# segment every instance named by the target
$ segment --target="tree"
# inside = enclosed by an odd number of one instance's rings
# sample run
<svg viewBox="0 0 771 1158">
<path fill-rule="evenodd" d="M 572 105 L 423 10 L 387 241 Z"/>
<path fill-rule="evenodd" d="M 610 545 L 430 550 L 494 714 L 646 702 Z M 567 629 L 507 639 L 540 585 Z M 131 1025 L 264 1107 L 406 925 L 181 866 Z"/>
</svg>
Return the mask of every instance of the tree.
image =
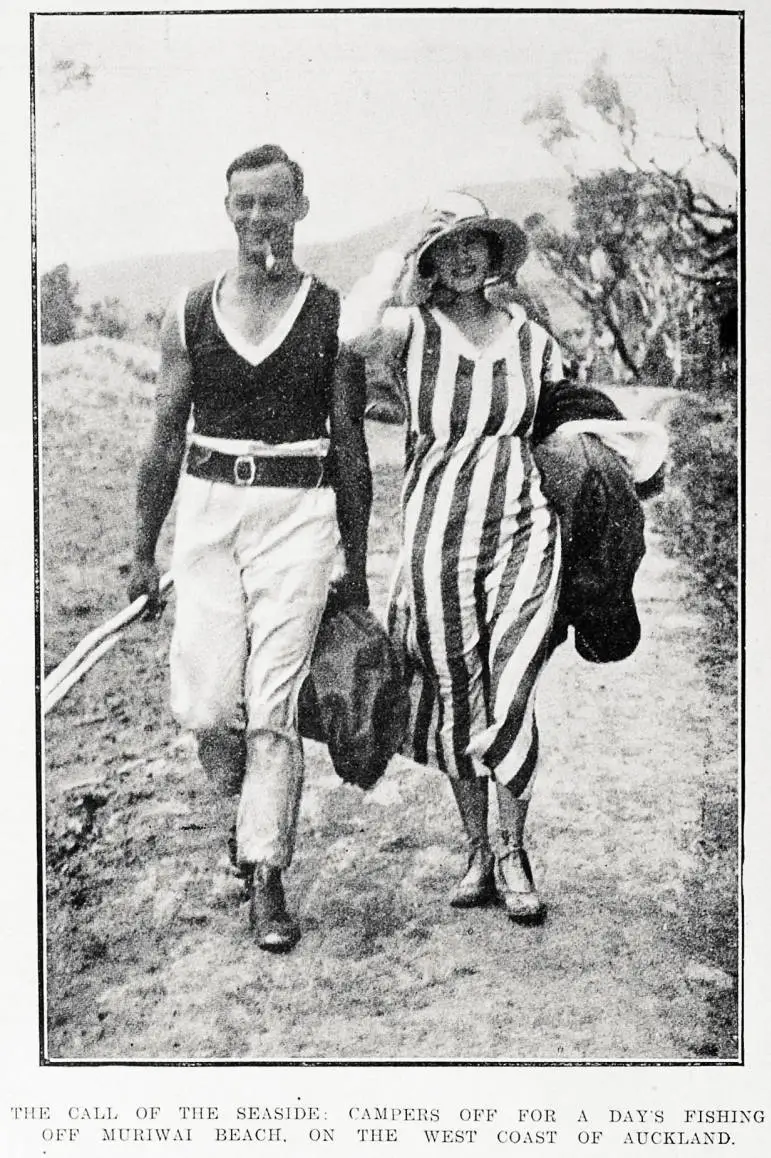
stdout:
<svg viewBox="0 0 771 1158">
<path fill-rule="evenodd" d="M 77 321 L 81 313 L 81 308 L 77 303 L 78 285 L 72 281 L 68 265 L 63 263 L 42 275 L 40 286 L 40 340 L 47 344 L 58 344 L 73 339 L 76 335 Z"/>
<path fill-rule="evenodd" d="M 56 134 L 69 122 L 77 118 L 79 108 L 84 95 L 91 92 L 98 80 L 98 71 L 87 62 L 57 55 L 54 50 L 41 43 L 36 51 L 34 81 L 34 113 L 36 145 L 39 151 L 52 142 L 50 134 Z"/>
<path fill-rule="evenodd" d="M 683 170 L 672 171 L 642 156 L 635 111 L 625 104 L 619 86 L 600 60 L 579 91 L 580 106 L 591 118 L 579 132 L 560 97 L 544 99 L 523 119 L 538 126 L 543 145 L 555 155 L 567 153 L 566 165 L 572 176 L 573 227 L 562 233 L 537 214 L 524 223 L 534 247 L 590 320 L 590 337 L 584 360 L 590 364 L 598 351 L 613 343 L 619 376 L 665 384 L 704 378 L 705 363 L 712 366 L 715 347 L 735 345 L 737 294 L 737 211 L 696 188 Z M 696 137 L 700 149 L 728 169 L 735 184 L 738 163 L 726 144 L 710 141 L 696 123 Z M 607 159 L 600 172 L 580 175 L 575 159 L 584 140 Z"/>
</svg>

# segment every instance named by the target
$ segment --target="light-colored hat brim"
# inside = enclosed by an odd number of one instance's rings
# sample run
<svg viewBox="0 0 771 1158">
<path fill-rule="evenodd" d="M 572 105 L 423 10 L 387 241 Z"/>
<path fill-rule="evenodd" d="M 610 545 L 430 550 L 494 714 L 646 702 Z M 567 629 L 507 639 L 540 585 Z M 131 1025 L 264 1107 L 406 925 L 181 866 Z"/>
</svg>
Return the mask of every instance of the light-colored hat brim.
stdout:
<svg viewBox="0 0 771 1158">
<path fill-rule="evenodd" d="M 424 242 L 417 252 L 416 261 L 418 272 L 425 256 L 442 239 L 466 232 L 479 232 L 493 234 L 501 244 L 501 258 L 500 267 L 494 271 L 499 276 L 516 273 L 524 262 L 528 252 L 528 240 L 523 230 L 510 219 L 480 217 L 471 217 L 438 227 Z"/>
</svg>

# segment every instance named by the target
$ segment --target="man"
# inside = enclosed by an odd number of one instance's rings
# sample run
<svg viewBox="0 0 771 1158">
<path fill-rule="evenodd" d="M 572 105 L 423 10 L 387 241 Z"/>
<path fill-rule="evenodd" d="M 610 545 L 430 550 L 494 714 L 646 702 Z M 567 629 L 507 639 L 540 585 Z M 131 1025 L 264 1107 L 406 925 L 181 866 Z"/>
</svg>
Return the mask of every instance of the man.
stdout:
<svg viewBox="0 0 771 1158">
<path fill-rule="evenodd" d="M 129 588 L 130 599 L 147 595 L 149 616 L 160 610 L 155 547 L 182 473 L 173 558 L 177 606 L 171 653 L 171 708 L 183 726 L 194 730 L 202 766 L 231 796 L 238 795 L 235 838 L 237 862 L 250 888 L 250 919 L 259 947 L 277 952 L 291 949 L 300 936 L 299 924 L 286 910 L 281 874 L 292 860 L 303 775 L 302 746 L 296 728 L 296 706 L 331 583 L 342 599 L 367 605 L 366 554 L 372 484 L 363 427 L 364 381 L 362 361 L 338 348 L 339 295 L 297 268 L 294 261 L 294 229 L 308 211 L 301 168 L 276 145 L 265 145 L 237 157 L 227 169 L 226 211 L 238 238 L 238 265 L 172 304 L 163 323 L 155 424 L 139 470 L 135 554 Z M 339 579 L 341 538 L 347 569 Z M 185 460 L 190 413 L 193 421 Z"/>
</svg>

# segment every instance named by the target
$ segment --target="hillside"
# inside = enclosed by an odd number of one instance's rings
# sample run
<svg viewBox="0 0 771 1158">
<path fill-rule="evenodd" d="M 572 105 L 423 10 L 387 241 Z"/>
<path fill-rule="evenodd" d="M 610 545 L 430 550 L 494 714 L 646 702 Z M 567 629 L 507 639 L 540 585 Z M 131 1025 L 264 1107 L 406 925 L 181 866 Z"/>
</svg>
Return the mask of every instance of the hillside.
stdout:
<svg viewBox="0 0 771 1158">
<path fill-rule="evenodd" d="M 71 263 L 74 278 L 79 286 L 79 301 L 84 306 L 107 297 L 117 297 L 134 318 L 141 319 L 147 310 L 161 309 L 179 288 L 206 280 L 233 260 L 232 249 L 206 252 L 158 255 L 107 262 L 96 266 L 80 268 Z M 376 253 L 395 243 L 410 220 L 410 215 L 402 215 L 374 228 L 334 242 L 297 247 L 300 264 L 340 290 L 346 291 L 356 279 L 369 268 Z M 494 214 L 522 220 L 532 213 L 539 212 L 563 228 L 571 220 L 567 183 L 543 180 L 468 186 L 470 191 L 483 198 Z"/>
</svg>

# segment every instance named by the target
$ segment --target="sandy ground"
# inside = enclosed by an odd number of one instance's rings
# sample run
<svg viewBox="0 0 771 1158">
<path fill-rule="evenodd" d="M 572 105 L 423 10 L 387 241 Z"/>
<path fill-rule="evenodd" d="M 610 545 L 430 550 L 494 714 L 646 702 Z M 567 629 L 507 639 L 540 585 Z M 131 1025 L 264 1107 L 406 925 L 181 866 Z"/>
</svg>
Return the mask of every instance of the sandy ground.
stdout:
<svg viewBox="0 0 771 1158">
<path fill-rule="evenodd" d="M 244 896 L 226 866 L 219 812 L 186 736 L 178 734 L 168 712 L 166 662 L 171 608 L 159 625 L 139 624 L 46 719 L 45 735 L 47 1055 L 55 1059 L 368 1059 L 651 1060 L 736 1058 L 736 727 L 730 673 L 720 681 L 703 661 L 712 654 L 712 635 L 685 565 L 664 555 L 649 511 L 648 550 L 636 585 L 644 638 L 634 657 L 618 665 L 590 666 L 566 644 L 555 655 L 541 683 L 539 713 L 543 757 L 528 832 L 534 871 L 550 911 L 545 926 L 527 929 L 510 924 L 500 907 L 463 913 L 447 906 L 447 890 L 465 863 L 460 824 L 441 775 L 397 758 L 370 793 L 340 784 L 322 746 L 309 744 L 297 857 L 287 877 L 287 894 L 302 923 L 302 941 L 291 955 L 277 958 L 259 951 L 250 940 Z M 120 606 L 128 533 L 124 478 L 148 415 L 146 387 L 135 381 L 116 404 L 141 415 L 129 439 L 109 444 L 110 471 L 96 464 L 89 487 L 72 488 L 73 455 L 51 454 L 43 469 L 47 665 L 57 662 L 88 629 Z M 377 479 L 370 573 L 376 610 L 382 610 L 395 543 L 393 505 L 398 485 L 399 434 L 374 426 L 369 435 Z M 85 428 L 98 443 L 100 398 L 115 385 L 106 379 L 84 399 L 81 379 L 59 372 L 48 381 L 44 422 L 50 448 L 68 447 Z M 91 548 L 81 529 L 86 500 L 100 546 Z M 115 493 L 92 493 L 97 478 L 116 485 Z"/>
</svg>

